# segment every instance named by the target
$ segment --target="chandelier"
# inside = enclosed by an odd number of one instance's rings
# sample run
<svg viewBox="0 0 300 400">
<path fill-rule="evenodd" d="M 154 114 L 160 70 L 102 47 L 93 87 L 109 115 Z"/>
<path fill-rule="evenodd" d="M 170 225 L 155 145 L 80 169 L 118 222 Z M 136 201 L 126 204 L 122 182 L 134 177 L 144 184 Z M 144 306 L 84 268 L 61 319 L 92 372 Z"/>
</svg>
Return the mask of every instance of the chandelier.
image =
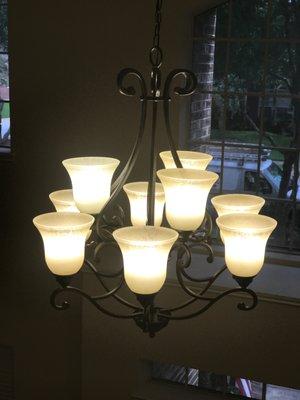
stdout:
<svg viewBox="0 0 300 400">
<path fill-rule="evenodd" d="M 207 254 L 207 262 L 213 262 L 212 236 L 213 222 L 206 208 L 209 192 L 218 179 L 218 174 L 205 170 L 212 159 L 211 155 L 194 151 L 177 151 L 173 137 L 169 114 L 169 109 L 173 94 L 180 96 L 191 96 L 197 87 L 197 80 L 193 72 L 185 69 L 176 69 L 169 73 L 163 86 L 160 71 L 163 55 L 160 45 L 160 35 L 162 0 L 157 0 L 155 14 L 155 31 L 149 55 L 151 65 L 150 90 L 148 95 L 146 83 L 141 73 L 132 68 L 123 69 L 119 74 L 117 80 L 119 92 L 126 96 L 139 96 L 141 109 L 139 130 L 131 153 L 123 169 L 113 181 L 113 176 L 119 164 L 119 160 L 106 157 L 84 157 L 67 159 L 62 162 L 71 179 L 72 189 L 53 192 L 49 196 L 57 211 L 40 215 L 32 220 L 42 236 L 46 263 L 60 286 L 51 294 L 51 305 L 58 310 L 65 310 L 69 305 L 68 301 L 60 300 L 60 296 L 69 292 L 81 295 L 103 313 L 112 317 L 134 320 L 141 329 L 152 337 L 172 320 L 184 320 L 200 315 L 226 296 L 235 293 L 249 294 L 248 303 L 240 302 L 237 307 L 243 311 L 252 310 L 257 304 L 257 295 L 248 287 L 263 266 L 267 240 L 276 226 L 276 220 L 259 214 L 265 202 L 261 197 L 244 194 L 231 194 L 215 196 L 211 201 L 218 215 L 216 222 L 221 240 L 225 248 L 225 266 L 212 276 L 200 278 L 194 277 L 189 270 L 192 260 L 192 249 L 203 249 Z M 165 283 L 168 260 L 176 263 L 176 274 L 180 287 L 190 297 L 186 301 L 171 308 L 158 307 L 155 297 Z M 127 182 L 137 160 L 145 133 L 147 110 L 152 107 L 149 154 L 150 162 L 148 182 Z M 92 295 L 72 285 L 72 277 L 79 272 L 83 265 L 91 270 L 101 289 L 100 294 Z M 162 105 L 169 150 L 159 153 L 165 167 L 157 171 L 157 112 Z M 238 286 L 213 297 L 207 294 L 210 286 L 228 269 Z M 107 272 L 101 261 L 101 254 L 111 248 L 121 252 L 123 261 L 117 270 Z M 125 226 L 125 212 L 116 203 L 114 215 L 106 213 L 123 189 L 127 195 L 130 205 L 131 226 Z M 103 300 L 112 298 L 124 307 L 124 313 L 116 313 L 103 305 Z M 126 281 L 127 286 L 136 296 L 137 301 L 132 302 L 120 295 L 120 291 Z M 162 227 L 164 208 L 169 227 Z M 191 289 L 189 282 L 201 284 L 199 290 Z M 125 83 L 131 79 L 136 79 L 136 87 Z M 174 83 L 179 77 L 182 84 L 174 87 Z"/>
</svg>

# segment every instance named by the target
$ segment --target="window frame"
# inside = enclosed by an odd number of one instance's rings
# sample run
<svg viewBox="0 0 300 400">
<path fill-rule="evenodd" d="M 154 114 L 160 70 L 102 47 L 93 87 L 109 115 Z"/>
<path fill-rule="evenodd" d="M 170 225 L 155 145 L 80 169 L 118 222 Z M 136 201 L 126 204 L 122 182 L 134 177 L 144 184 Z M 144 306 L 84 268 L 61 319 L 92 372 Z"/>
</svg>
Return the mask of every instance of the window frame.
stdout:
<svg viewBox="0 0 300 400">
<path fill-rule="evenodd" d="M 264 119 L 265 107 L 261 107 L 261 112 L 259 118 L 260 123 L 257 141 L 257 144 L 245 143 L 234 143 L 227 141 L 225 136 L 226 132 L 227 116 L 228 105 L 231 98 L 257 97 L 259 101 L 264 102 L 273 95 L 267 89 L 267 79 L 269 62 L 268 61 L 269 50 L 271 44 L 284 43 L 290 43 L 300 45 L 300 38 L 271 37 L 272 18 L 271 19 L 274 0 L 267 0 L 267 14 L 264 28 L 266 29 L 265 36 L 257 37 L 242 37 L 232 36 L 232 30 L 233 8 L 235 0 L 227 0 L 201 14 L 195 15 L 194 21 L 193 50 L 196 43 L 214 43 L 215 47 L 218 43 L 224 43 L 226 50 L 224 77 L 224 86 L 223 90 L 215 90 L 213 86 L 211 90 L 204 90 L 198 87 L 194 95 L 217 95 L 221 96 L 223 103 L 224 124 L 225 129 L 220 130 L 222 137 L 217 140 L 208 140 L 199 138 L 195 140 L 191 137 L 192 127 L 187 142 L 188 147 L 194 151 L 206 145 L 220 148 L 221 156 L 221 162 L 219 178 L 218 194 L 222 194 L 224 185 L 224 171 L 225 151 L 227 147 L 238 147 L 242 149 L 249 149 L 257 151 L 257 162 L 255 186 L 255 190 L 254 194 L 260 195 L 260 182 L 262 155 L 264 151 L 277 150 L 294 154 L 293 171 L 299 170 L 300 160 L 299 156 L 300 152 L 300 147 L 293 146 L 288 147 L 268 145 L 263 143 L 266 131 Z M 235 43 L 260 43 L 263 48 L 263 58 L 262 63 L 263 73 L 261 90 L 253 92 L 244 90 L 240 91 L 234 91 L 229 89 L 229 79 L 230 53 L 231 45 Z M 224 36 L 220 36 L 208 34 L 197 34 L 197 30 L 195 26 L 197 17 L 206 15 L 211 16 L 213 11 L 223 6 L 228 6 L 227 34 Z M 290 198 L 280 198 L 267 195 L 263 195 L 266 200 L 272 204 L 277 204 L 290 205 L 292 216 L 292 232 L 295 228 L 295 221 L 297 209 L 300 209 L 300 202 L 297 198 L 297 193 L 300 189 L 297 182 L 299 176 L 297 171 L 292 179 L 292 192 L 294 195 Z M 294 246 L 294 239 L 290 238 L 288 246 L 269 246 L 271 251 L 278 251 L 282 253 L 290 253 L 299 254 L 300 250 Z M 300 101 L 300 94 L 291 93 L 287 94 L 280 93 L 277 97 Z"/>
<path fill-rule="evenodd" d="M 11 160 L 12 152 L 12 148 L 11 143 L 12 141 L 10 137 L 10 142 L 9 146 L 0 144 L 0 161 L 9 161 Z M 7 18 L 8 20 L 8 9 L 9 5 L 8 4 L 8 0 L 0 0 L 0 7 L 5 6 L 6 8 Z M 9 44 L 7 39 L 7 47 L 6 51 L 0 51 L 0 55 L 7 55 L 8 59 L 8 64 L 9 62 Z M 6 104 L 11 105 L 11 100 L 9 94 L 9 100 L 0 100 L 0 103 L 3 103 L 3 107 Z M 0 124 L 0 129 L 2 129 L 1 124 L 2 126 L 2 121 Z M 10 85 L 9 87 L 9 92 L 10 90 Z M 10 126 L 11 128 L 11 124 L 10 122 Z"/>
</svg>

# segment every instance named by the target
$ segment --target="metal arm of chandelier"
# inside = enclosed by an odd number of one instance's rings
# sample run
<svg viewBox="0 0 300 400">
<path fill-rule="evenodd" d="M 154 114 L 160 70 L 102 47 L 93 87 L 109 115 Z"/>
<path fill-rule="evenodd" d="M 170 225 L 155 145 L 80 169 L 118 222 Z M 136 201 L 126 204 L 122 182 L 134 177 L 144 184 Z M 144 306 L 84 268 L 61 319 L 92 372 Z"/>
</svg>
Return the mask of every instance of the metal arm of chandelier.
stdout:
<svg viewBox="0 0 300 400">
<path fill-rule="evenodd" d="M 172 320 L 183 320 L 193 318 L 205 312 L 220 300 L 231 294 L 248 294 L 251 299 L 249 305 L 238 303 L 238 308 L 243 311 L 252 310 L 257 304 L 257 298 L 256 293 L 246 287 L 251 283 L 252 279 L 234 277 L 241 287 L 227 290 L 214 297 L 206 296 L 207 292 L 212 285 L 227 269 L 226 265 L 212 276 L 201 278 L 192 277 L 188 272 L 192 259 L 191 249 L 195 247 L 204 247 L 208 252 L 207 261 L 211 263 L 214 259 L 212 249 L 209 243 L 211 238 L 210 233 L 205 229 L 206 221 L 198 231 L 181 235 L 173 247 L 170 256 L 170 260 L 175 258 L 177 279 L 181 287 L 190 298 L 189 300 L 172 308 L 165 308 L 157 307 L 154 303 L 155 295 L 136 295 L 140 305 L 134 304 L 124 299 L 118 294 L 124 283 L 124 272 L 123 267 L 112 273 L 105 273 L 101 264 L 101 252 L 108 248 L 120 249 L 111 235 L 111 231 L 123 225 L 122 212 L 120 216 L 115 216 L 113 224 L 98 227 L 98 240 L 91 239 L 88 245 L 94 248 L 91 257 L 85 259 L 85 265 L 94 275 L 105 293 L 98 295 L 91 295 L 78 288 L 71 286 L 71 277 L 56 276 L 56 280 L 62 287 L 55 290 L 51 296 L 51 305 L 58 310 L 64 310 L 70 306 L 67 301 L 58 301 L 58 297 L 62 294 L 72 293 L 81 295 L 103 313 L 109 316 L 122 319 L 133 319 L 138 326 L 152 337 Z M 122 314 L 106 309 L 100 302 L 108 298 L 113 298 L 120 303 L 132 312 Z M 200 307 L 195 311 L 177 316 L 177 312 L 187 308 L 195 303 L 200 303 Z M 201 290 L 197 293 L 187 286 L 187 282 L 202 284 Z M 107 284 L 106 279 L 118 280 L 117 284 L 112 288 Z"/>
<path fill-rule="evenodd" d="M 49 234 L 49 248 L 53 252 L 54 264 L 68 265 L 63 271 L 55 269 L 62 275 L 55 275 L 60 287 L 51 294 L 51 305 L 58 310 L 64 310 L 69 307 L 69 302 L 61 299 L 62 295 L 70 293 L 79 295 L 86 299 L 101 312 L 112 317 L 124 319 L 133 319 L 138 326 L 152 337 L 172 320 L 183 320 L 196 317 L 209 309 L 220 300 L 229 295 L 234 294 L 246 295 L 248 305 L 243 302 L 238 303 L 238 309 L 242 311 L 252 310 L 257 304 L 257 295 L 248 287 L 259 269 L 243 271 L 245 275 L 239 273 L 239 258 L 234 258 L 235 268 L 233 277 L 238 284 L 237 288 L 229 289 L 213 297 L 207 294 L 209 289 L 227 269 L 226 265 L 213 275 L 201 278 L 193 276 L 191 272 L 192 252 L 194 248 L 204 250 L 207 254 L 207 262 L 212 263 L 215 255 L 211 246 L 213 225 L 211 217 L 207 211 L 202 222 L 204 211 L 201 215 L 201 221 L 192 224 L 177 228 L 169 222 L 173 229 L 159 228 L 172 234 L 172 239 L 164 240 L 169 244 L 168 254 L 173 243 L 168 261 L 175 263 L 178 283 L 189 299 L 171 308 L 158 307 L 154 301 L 159 288 L 142 291 L 131 289 L 136 295 L 137 302 L 133 303 L 119 295 L 124 283 L 125 274 L 123 264 L 115 272 L 106 272 L 101 257 L 107 249 L 121 251 L 114 235 L 118 232 L 133 228 L 118 229 L 125 226 L 125 213 L 119 205 L 114 206 L 113 216 L 109 217 L 110 209 L 129 177 L 137 161 L 145 135 L 147 115 L 150 106 L 152 110 L 150 134 L 150 152 L 147 197 L 147 216 L 144 212 L 148 230 L 155 229 L 155 208 L 157 161 L 157 123 L 159 106 L 162 106 L 166 133 L 170 151 L 176 168 L 182 169 L 181 173 L 195 169 L 183 169 L 174 141 L 170 119 L 170 105 L 174 94 L 180 97 L 192 95 L 197 87 L 197 79 L 194 73 L 186 69 L 175 69 L 168 74 L 163 85 L 161 70 L 163 55 L 160 45 L 160 33 L 162 0 L 156 0 L 155 28 L 152 46 L 149 53 L 151 67 L 149 91 L 142 73 L 132 68 L 125 68 L 118 74 L 117 81 L 119 92 L 128 97 L 139 97 L 141 108 L 138 132 L 131 152 L 123 169 L 113 183 L 110 197 L 97 211 L 81 210 L 82 214 L 77 214 L 82 221 L 77 227 L 82 237 L 82 249 L 86 239 L 86 235 L 93 222 L 92 230 L 86 243 L 86 256 L 83 264 L 93 273 L 101 288 L 100 294 L 91 295 L 81 289 L 71 285 L 73 275 L 65 275 L 72 273 L 68 262 L 73 263 L 62 250 L 63 245 L 53 245 L 52 239 L 56 237 L 56 230 L 49 229 L 48 214 L 36 217 L 33 221 L 37 227 Z M 252 246 L 259 246 L 259 256 L 262 261 L 267 237 L 276 226 L 276 222 L 267 217 L 259 216 L 264 219 L 265 227 L 260 224 L 257 229 L 264 234 L 260 243 Z M 115 312 L 106 308 L 103 303 L 108 297 L 125 307 L 124 313 Z M 81 258 L 75 253 L 76 263 L 80 260 L 78 267 L 74 273 L 81 269 L 83 253 Z M 76 242 L 67 243 L 73 252 Z M 71 213 L 60 213 L 59 218 L 64 219 L 66 215 Z M 265 199 L 258 198 L 260 209 Z M 201 288 L 197 290 L 191 288 L 191 283 Z M 90 214 L 95 214 L 101 209 L 95 220 Z M 145 256 L 151 253 L 152 249 L 150 245 Z M 68 239 L 70 228 L 68 224 L 66 235 Z M 217 175 L 207 171 L 204 173 Z M 252 231 L 258 227 L 252 226 Z M 181 84 L 176 85 L 178 79 Z M 180 312 L 187 309 L 186 313 Z"/>
</svg>

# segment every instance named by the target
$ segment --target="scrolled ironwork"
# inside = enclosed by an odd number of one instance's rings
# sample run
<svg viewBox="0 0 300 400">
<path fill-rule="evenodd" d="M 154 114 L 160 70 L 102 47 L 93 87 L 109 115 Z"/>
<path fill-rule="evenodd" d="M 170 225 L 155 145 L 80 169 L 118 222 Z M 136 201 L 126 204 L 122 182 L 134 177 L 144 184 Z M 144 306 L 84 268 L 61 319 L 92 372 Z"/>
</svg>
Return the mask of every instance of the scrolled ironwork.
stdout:
<svg viewBox="0 0 300 400">
<path fill-rule="evenodd" d="M 191 71 L 187 69 L 176 69 L 172 71 L 171 71 L 167 77 L 165 82 L 164 89 L 164 98 L 167 99 L 171 98 L 170 94 L 170 89 L 172 84 L 175 79 L 179 77 L 183 77 L 185 83 L 183 87 L 177 86 L 175 86 L 173 91 L 176 95 L 183 96 L 188 96 L 192 95 L 195 91 L 197 87 L 197 79 L 194 73 Z"/>
<path fill-rule="evenodd" d="M 249 278 L 233 277 L 240 287 L 227 290 L 214 297 L 206 295 L 210 288 L 227 269 L 226 265 L 209 277 L 193 277 L 189 269 L 192 263 L 192 250 L 202 248 L 208 253 L 207 261 L 212 262 L 214 257 L 211 241 L 213 225 L 210 214 L 206 213 L 203 223 L 195 232 L 180 232 L 179 238 L 173 247 L 170 254 L 169 259 L 176 258 L 176 273 L 178 282 L 183 291 L 189 296 L 188 300 L 170 308 L 163 308 L 155 305 L 156 294 L 146 295 L 136 294 L 138 304 L 125 300 L 119 293 L 124 284 L 124 269 L 122 263 L 114 272 L 106 272 L 103 267 L 102 253 L 109 248 L 119 248 L 113 237 L 114 230 L 125 225 L 125 215 L 123 209 L 117 205 L 112 211 L 112 217 L 108 216 L 109 207 L 119 194 L 124 184 L 128 179 L 141 151 L 141 147 L 145 132 L 148 108 L 149 103 L 152 107 L 152 113 L 150 137 L 151 149 L 150 154 L 149 181 L 147 203 L 148 224 L 154 225 L 155 185 L 156 177 L 157 141 L 156 135 L 159 103 L 163 105 L 164 119 L 169 146 L 174 161 L 177 168 L 183 168 L 178 156 L 170 121 L 170 104 L 172 100 L 173 94 L 180 96 L 189 96 L 193 94 L 197 86 L 197 79 L 194 73 L 186 69 L 175 69 L 169 73 L 163 86 L 160 69 L 163 59 L 163 53 L 160 47 L 160 33 L 162 0 L 156 0 L 155 21 L 155 27 L 152 46 L 149 53 L 151 67 L 149 93 L 144 78 L 140 72 L 133 68 L 125 68 L 120 71 L 117 78 L 118 91 L 123 95 L 131 97 L 139 95 L 141 106 L 141 113 L 138 131 L 132 150 L 124 167 L 113 183 L 111 196 L 97 217 L 90 238 L 87 242 L 87 255 L 84 263 L 98 281 L 101 288 L 101 293 L 93 296 L 76 287 L 71 286 L 72 277 L 56 277 L 60 287 L 53 292 L 50 299 L 52 306 L 57 310 L 66 310 L 69 306 L 69 301 L 60 298 L 65 294 L 73 294 L 81 296 L 87 300 L 98 310 L 108 316 L 124 319 L 132 319 L 141 329 L 152 337 L 172 320 L 183 320 L 195 317 L 205 312 L 225 297 L 234 294 L 245 294 L 250 296 L 251 303 L 240 301 L 237 306 L 240 311 L 249 311 L 257 306 L 257 294 L 247 287 L 252 283 L 253 276 Z M 100 302 L 109 298 L 114 299 L 118 304 L 124 306 L 129 313 L 120 314 L 106 309 Z M 178 311 L 183 310 L 200 303 L 196 311 L 190 312 L 183 315 L 177 315 Z M 183 84 L 175 86 L 172 93 L 171 88 L 177 79 L 184 80 Z M 199 285 L 199 290 L 195 291 L 188 286 L 190 282 Z M 135 84 L 127 84 L 131 79 L 135 79 Z M 111 279 L 112 285 L 106 282 Z"/>
<path fill-rule="evenodd" d="M 125 86 L 124 83 L 125 79 L 129 77 L 133 77 L 137 78 L 140 88 L 140 96 L 143 100 L 146 96 L 147 92 L 145 81 L 141 73 L 135 69 L 133 68 L 123 68 L 119 73 L 117 79 L 117 83 L 118 89 L 120 93 L 126 96 L 135 96 L 137 92 L 134 86 Z"/>
</svg>

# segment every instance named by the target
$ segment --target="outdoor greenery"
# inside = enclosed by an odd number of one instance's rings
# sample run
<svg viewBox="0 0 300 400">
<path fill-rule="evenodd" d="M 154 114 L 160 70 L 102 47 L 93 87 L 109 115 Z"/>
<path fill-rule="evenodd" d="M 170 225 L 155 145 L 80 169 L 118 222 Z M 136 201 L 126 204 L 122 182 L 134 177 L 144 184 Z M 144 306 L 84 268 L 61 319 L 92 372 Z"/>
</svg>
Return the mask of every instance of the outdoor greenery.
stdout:
<svg viewBox="0 0 300 400">
<path fill-rule="evenodd" d="M 8 37 L 7 14 L 7 5 L 0 4 L 0 51 L 3 52 L 7 52 L 8 50 Z M 1 54 L 0 57 L 0 85 L 7 86 L 9 86 L 8 73 L 8 58 L 7 54 Z"/>
<path fill-rule="evenodd" d="M 9 118 L 10 116 L 10 104 L 8 103 L 4 103 L 3 106 L 1 113 L 1 117 L 4 118 Z"/>
<path fill-rule="evenodd" d="M 225 138 L 226 142 L 244 143 L 254 144 L 258 144 L 259 140 L 259 134 L 255 131 L 228 131 L 226 130 L 223 132 L 213 129 L 211 133 L 211 140 L 222 140 L 223 134 Z M 291 139 L 288 137 L 268 132 L 267 132 L 263 139 L 262 143 L 267 146 L 271 144 L 275 144 L 275 146 L 284 147 L 290 147 Z M 283 161 L 284 159 L 283 155 L 280 151 L 276 150 L 272 150 L 271 155 L 272 160 L 277 161 Z"/>
<path fill-rule="evenodd" d="M 231 29 L 229 29 L 229 2 L 217 7 L 217 14 L 216 37 L 223 39 L 216 42 L 214 69 L 214 90 L 220 93 L 213 96 L 212 115 L 212 137 L 216 138 L 222 134 L 216 131 L 225 131 L 226 140 L 247 143 L 258 143 L 259 131 L 263 132 L 263 144 L 273 146 L 300 147 L 300 100 L 292 96 L 300 94 L 300 0 L 232 0 L 232 10 Z M 283 174 L 279 193 L 279 197 L 286 197 L 292 179 L 298 179 L 299 163 L 296 152 L 272 151 L 272 158 L 282 162 Z M 226 41 L 226 37 L 231 37 L 234 41 Z M 224 91 L 228 95 L 227 100 L 223 95 Z M 262 98 L 262 92 L 266 97 Z"/>
</svg>

